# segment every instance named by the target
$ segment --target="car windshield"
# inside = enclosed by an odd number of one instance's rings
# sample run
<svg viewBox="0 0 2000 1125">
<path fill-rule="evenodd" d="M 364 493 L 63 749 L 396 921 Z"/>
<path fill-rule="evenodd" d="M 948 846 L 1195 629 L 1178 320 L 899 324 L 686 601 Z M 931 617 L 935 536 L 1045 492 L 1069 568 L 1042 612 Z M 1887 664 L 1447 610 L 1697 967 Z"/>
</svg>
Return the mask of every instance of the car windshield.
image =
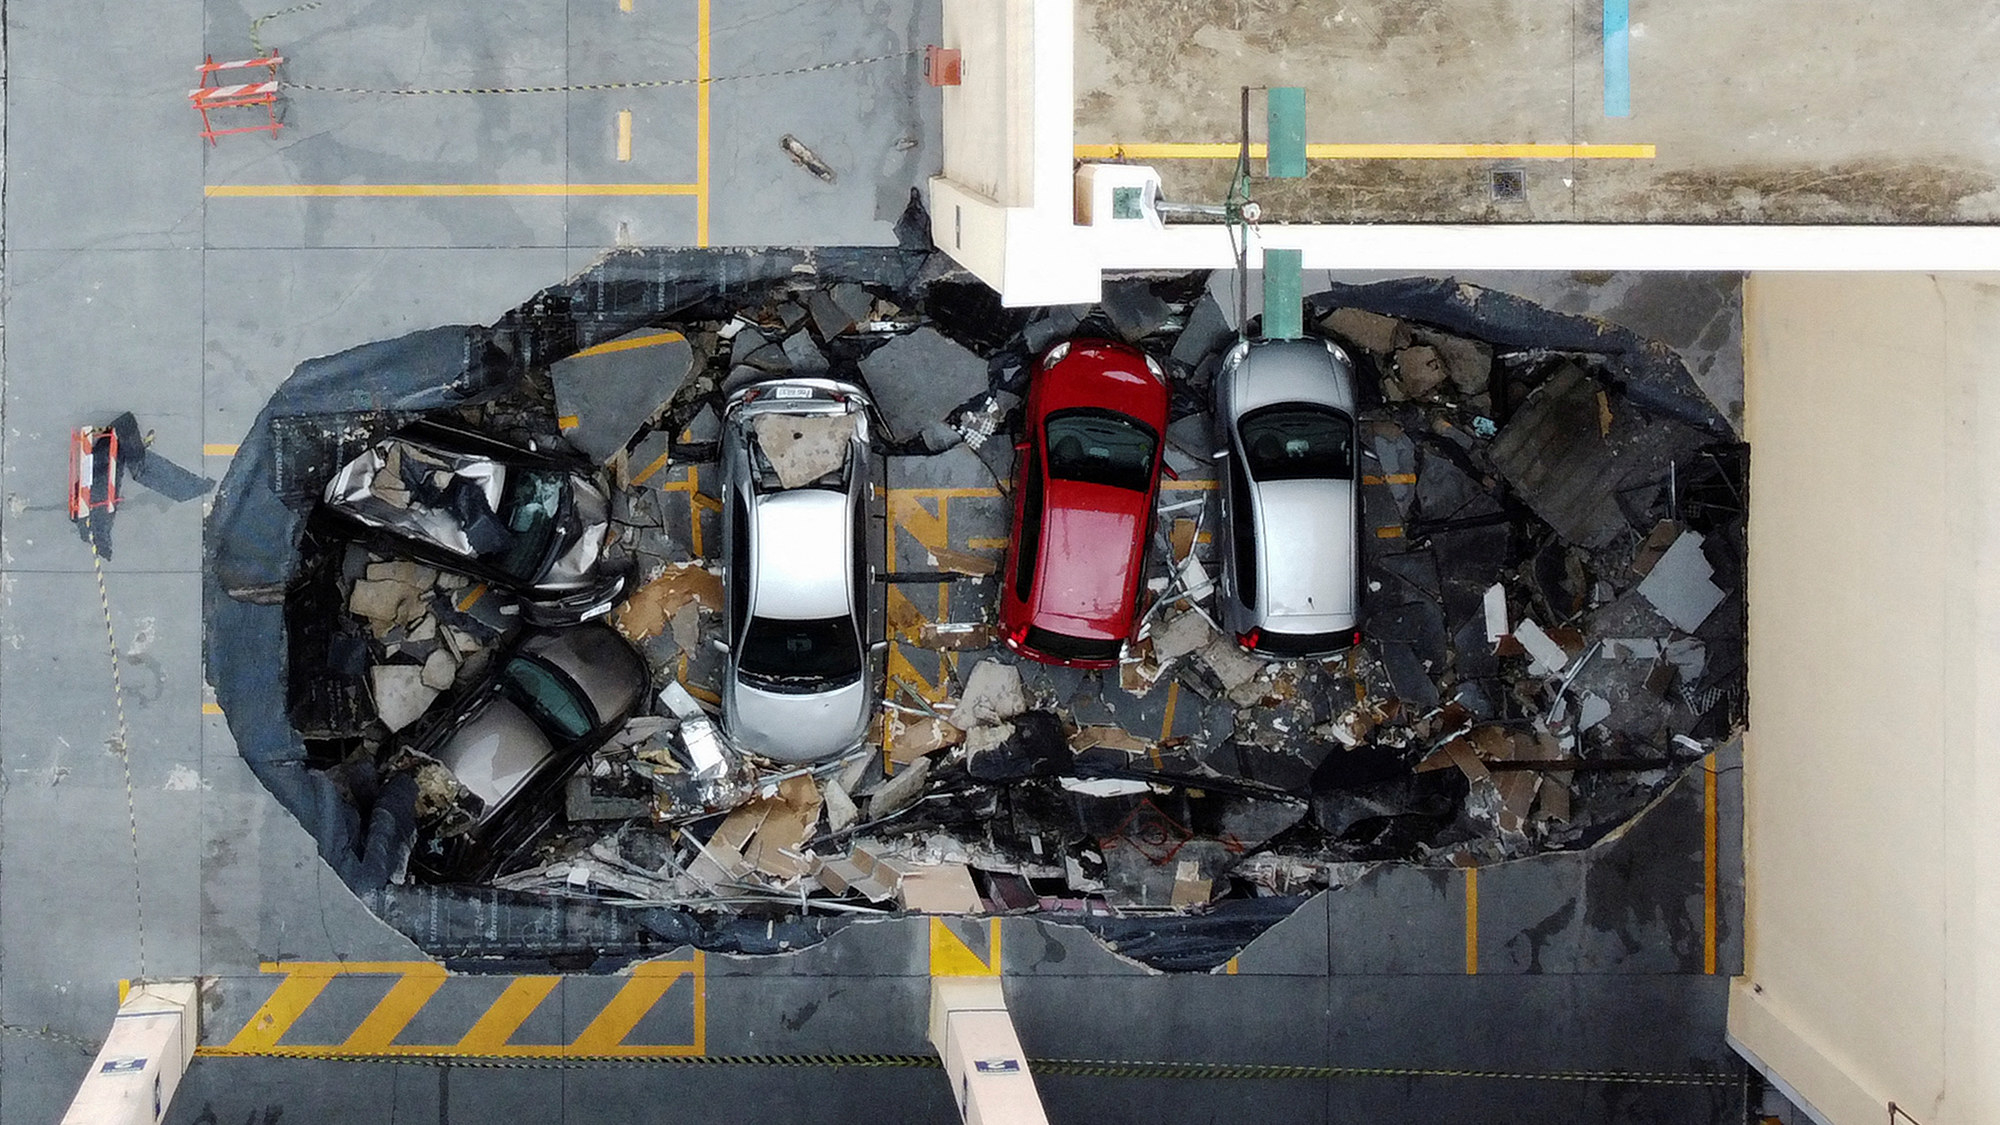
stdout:
<svg viewBox="0 0 2000 1125">
<path fill-rule="evenodd" d="M 747 678 L 774 689 L 822 689 L 852 680 L 861 672 L 860 644 L 851 618 L 842 616 L 820 619 L 790 620 L 754 616 L 747 626 L 738 663 L 739 671 Z"/>
<path fill-rule="evenodd" d="M 1082 408 L 1055 412 L 1046 423 L 1047 468 L 1051 478 L 1104 485 L 1143 492 L 1151 488 L 1155 438 L 1149 429 L 1136 421 L 1108 410 Z"/>
<path fill-rule="evenodd" d="M 581 739 L 590 732 L 593 720 L 587 704 L 574 693 L 565 678 L 538 660 L 526 657 L 517 657 L 509 661 L 502 679 L 502 689 L 505 695 L 531 716 L 554 740 L 566 742 Z"/>
<path fill-rule="evenodd" d="M 541 577 L 541 569 L 548 558 L 550 542 L 557 533 L 563 482 L 561 475 L 552 471 L 515 470 L 511 477 L 498 515 L 511 533 L 497 549 L 482 553 L 482 560 L 523 582 L 532 582 Z"/>
<path fill-rule="evenodd" d="M 1249 471 L 1259 482 L 1307 479 L 1351 479 L 1354 428 L 1350 419 L 1338 411 L 1302 404 L 1285 404 L 1254 411 L 1244 416 L 1239 427 Z"/>
</svg>

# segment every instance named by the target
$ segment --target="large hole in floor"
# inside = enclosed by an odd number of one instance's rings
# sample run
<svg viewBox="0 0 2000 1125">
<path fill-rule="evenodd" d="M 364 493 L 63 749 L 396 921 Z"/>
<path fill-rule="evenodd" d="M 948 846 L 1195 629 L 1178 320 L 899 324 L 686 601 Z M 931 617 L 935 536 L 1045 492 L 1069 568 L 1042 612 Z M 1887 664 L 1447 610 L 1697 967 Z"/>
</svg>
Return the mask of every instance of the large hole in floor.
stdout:
<svg viewBox="0 0 2000 1125">
<path fill-rule="evenodd" d="M 1671 349 L 1620 327 L 1445 278 L 1337 285 L 1307 296 L 1307 336 L 1337 344 L 1353 369 L 1351 516 L 1359 549 L 1359 643 L 1324 659 L 1247 654 L 1218 604 L 1225 522 L 1247 509 L 1217 484 L 1211 385 L 1237 336 L 1230 274 L 1112 278 L 1100 305 L 1006 310 L 988 289 L 921 251 L 626 251 L 539 295 L 492 327 L 438 329 L 305 363 L 276 394 L 234 462 L 210 524 L 210 675 L 245 758 L 316 837 L 327 860 L 389 922 L 444 958 L 606 966 L 684 944 L 740 953 L 799 949 L 855 922 L 913 912 L 1027 913 L 1087 927 L 1125 954 L 1162 969 L 1211 969 L 1316 893 L 1385 863 L 1459 867 L 1589 846 L 1632 818 L 1742 722 L 1746 450 Z M 1134 345 L 1159 365 L 1170 392 L 1162 481 L 1145 536 L 1133 635 L 1107 669 L 1052 666 L 1010 652 L 997 628 L 1030 380 L 1052 346 L 1090 338 Z M 835 569 L 831 586 L 859 592 L 852 616 L 866 724 L 853 751 L 828 710 L 754 725 L 726 682 L 738 640 L 772 595 L 723 567 L 755 525 L 765 587 Z M 746 426 L 745 512 L 733 516 L 727 402 L 740 389 L 802 378 L 861 388 L 873 410 L 838 407 L 839 392 L 788 391 L 821 411 L 805 426 Z M 747 519 L 763 498 L 811 492 L 843 514 L 828 524 Z M 1290 526 L 1266 531 L 1272 566 L 1305 566 L 1333 540 Z M 825 643 L 793 629 L 761 672 L 819 668 Z M 596 625 L 546 629 L 613 603 Z"/>
</svg>

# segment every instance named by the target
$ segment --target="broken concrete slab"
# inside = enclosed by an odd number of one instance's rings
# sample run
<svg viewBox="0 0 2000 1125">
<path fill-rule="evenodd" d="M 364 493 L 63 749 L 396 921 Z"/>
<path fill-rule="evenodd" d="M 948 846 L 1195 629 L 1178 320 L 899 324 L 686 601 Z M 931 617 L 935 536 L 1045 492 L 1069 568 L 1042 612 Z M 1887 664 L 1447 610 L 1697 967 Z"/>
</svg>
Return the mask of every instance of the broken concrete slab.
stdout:
<svg viewBox="0 0 2000 1125">
<path fill-rule="evenodd" d="M 1216 638 L 1215 631 L 1201 614 L 1190 611 L 1170 617 L 1151 632 L 1154 659 L 1163 664 L 1203 648 Z"/>
<path fill-rule="evenodd" d="M 913 719 L 900 715 L 890 722 L 888 752 L 890 760 L 897 765 L 907 765 L 935 751 L 964 742 L 966 737 L 964 732 L 947 721 L 932 717 Z"/>
<path fill-rule="evenodd" d="M 1027 707 L 1019 669 L 1014 665 L 990 658 L 978 662 L 968 676 L 956 708 L 950 715 L 951 724 L 966 732 L 979 725 L 999 723 L 1021 714 Z"/>
<path fill-rule="evenodd" d="M 931 758 L 920 758 L 907 768 L 900 769 L 868 793 L 867 816 L 869 820 L 878 820 L 913 804 L 922 796 L 931 766 Z"/>
<path fill-rule="evenodd" d="M 1340 338 L 1377 355 L 1388 356 L 1410 343 L 1412 338 L 1410 327 L 1399 319 L 1355 308 L 1338 308 L 1321 320 L 1321 327 Z"/>
<path fill-rule="evenodd" d="M 845 467 L 849 458 L 857 424 L 855 415 L 812 416 L 793 414 L 765 413 L 754 416 L 752 428 L 757 445 L 776 473 L 781 487 L 787 489 L 800 488 Z"/>
<path fill-rule="evenodd" d="M 1204 357 L 1221 350 L 1234 339 L 1235 333 L 1215 298 L 1210 293 L 1205 293 L 1191 306 L 1186 323 L 1171 352 L 1171 358 L 1185 367 L 1194 368 Z"/>
<path fill-rule="evenodd" d="M 1171 316 L 1171 308 L 1153 292 L 1149 282 L 1136 279 L 1106 281 L 1103 286 L 1102 309 L 1114 328 L 1127 342 L 1136 344 L 1162 327 Z"/>
<path fill-rule="evenodd" d="M 783 351 L 793 374 L 805 376 L 826 374 L 830 369 L 826 356 L 805 330 L 795 332 L 784 340 Z"/>
<path fill-rule="evenodd" d="M 1453 388 L 1464 395 L 1478 395 L 1488 391 L 1494 358 L 1493 348 L 1485 343 L 1427 329 L 1420 329 L 1413 334 L 1416 342 L 1433 350 Z"/>
<path fill-rule="evenodd" d="M 1089 305 L 1050 306 L 1027 324 L 1022 335 L 1022 343 L 1031 354 L 1038 356 L 1058 341 L 1070 338 L 1075 333 L 1091 310 Z"/>
<path fill-rule="evenodd" d="M 1693 633 L 1726 597 L 1727 593 L 1711 581 L 1714 569 L 1701 550 L 1703 536 L 1691 530 L 1683 532 L 1661 556 L 1638 586 L 1638 592 L 1654 605 L 1663 616 L 1683 632 Z"/>
<path fill-rule="evenodd" d="M 1598 386 L 1579 366 L 1566 364 L 1528 397 L 1489 447 L 1493 464 L 1527 505 L 1569 543 L 1592 549 L 1608 545 L 1626 526 L 1616 495 L 1627 471 L 1599 430 Z"/>
<path fill-rule="evenodd" d="M 693 371 L 693 348 L 680 332 L 652 328 L 639 330 L 584 349 L 550 366 L 558 416 L 565 440 L 597 463 L 609 462 L 673 397 Z"/>
<path fill-rule="evenodd" d="M 927 326 L 897 337 L 860 360 L 860 371 L 871 387 L 879 388 L 874 398 L 891 434 L 898 440 L 914 439 L 931 422 L 943 420 L 952 410 L 988 389 L 988 364 L 975 353 Z"/>
<path fill-rule="evenodd" d="M 1437 351 L 1427 346 L 1414 345 L 1399 349 L 1394 356 L 1394 373 L 1397 387 L 1403 398 L 1425 398 L 1447 381 L 1447 374 Z"/>
</svg>

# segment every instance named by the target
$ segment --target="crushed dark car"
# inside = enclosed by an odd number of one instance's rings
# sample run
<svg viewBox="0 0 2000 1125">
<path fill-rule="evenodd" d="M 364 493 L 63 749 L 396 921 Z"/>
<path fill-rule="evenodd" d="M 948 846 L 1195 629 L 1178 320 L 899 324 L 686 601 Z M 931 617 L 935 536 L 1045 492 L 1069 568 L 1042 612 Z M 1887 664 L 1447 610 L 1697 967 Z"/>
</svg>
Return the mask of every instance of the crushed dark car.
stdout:
<svg viewBox="0 0 2000 1125">
<path fill-rule="evenodd" d="M 644 701 L 650 680 L 644 658 L 612 629 L 599 623 L 559 630 L 523 629 L 495 653 L 482 677 L 439 700 L 389 748 L 391 760 L 403 754 L 420 755 L 446 770 L 458 791 L 447 815 L 433 821 L 411 858 L 411 871 L 432 882 L 489 879 L 538 837 L 559 814 L 562 786 L 575 767 L 619 731 Z"/>
<path fill-rule="evenodd" d="M 545 626 L 572 624 L 606 615 L 623 595 L 627 577 L 602 565 L 609 528 L 607 490 L 583 467 L 543 454 L 521 449 L 479 434 L 428 421 L 417 423 L 372 446 L 342 467 L 327 484 L 316 517 L 335 534 L 472 577 L 518 596 L 524 621 Z"/>
</svg>

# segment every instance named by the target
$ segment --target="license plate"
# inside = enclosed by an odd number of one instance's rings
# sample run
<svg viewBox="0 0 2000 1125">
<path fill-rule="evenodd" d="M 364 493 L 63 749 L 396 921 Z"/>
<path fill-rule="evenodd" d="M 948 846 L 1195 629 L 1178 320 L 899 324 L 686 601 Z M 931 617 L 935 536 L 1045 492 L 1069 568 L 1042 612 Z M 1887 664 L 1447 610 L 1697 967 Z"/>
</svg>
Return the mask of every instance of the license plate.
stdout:
<svg viewBox="0 0 2000 1125">
<path fill-rule="evenodd" d="M 773 397 L 777 399 L 808 399 L 814 396 L 811 388 L 791 386 L 781 386 L 773 389 Z"/>
</svg>

